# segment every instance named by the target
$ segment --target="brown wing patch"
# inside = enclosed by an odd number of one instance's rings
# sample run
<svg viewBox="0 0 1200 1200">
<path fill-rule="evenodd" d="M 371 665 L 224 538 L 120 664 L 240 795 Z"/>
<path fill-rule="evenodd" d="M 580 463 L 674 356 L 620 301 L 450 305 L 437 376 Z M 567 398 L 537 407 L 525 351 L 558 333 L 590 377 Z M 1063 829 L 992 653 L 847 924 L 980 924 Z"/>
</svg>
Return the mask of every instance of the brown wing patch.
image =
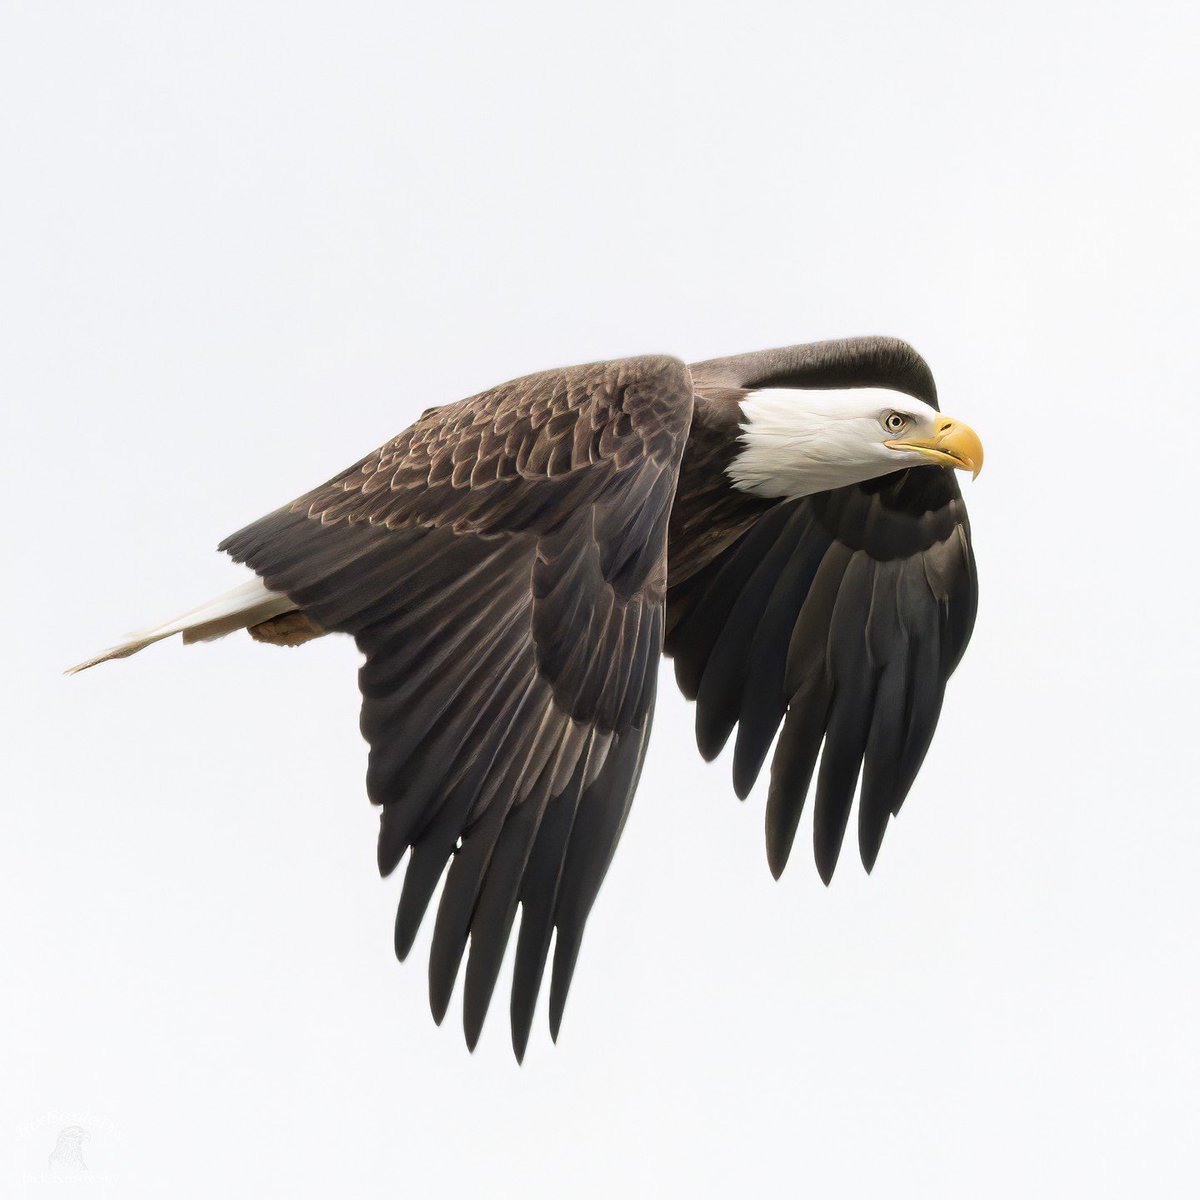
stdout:
<svg viewBox="0 0 1200 1200">
<path fill-rule="evenodd" d="M 414 425 L 320 488 L 297 500 L 291 508 L 327 523 L 362 522 L 394 528 L 451 526 L 460 532 L 480 532 L 540 528 L 549 524 L 528 504 L 531 483 L 544 485 L 536 494 L 551 523 L 556 512 L 593 500 L 611 477 L 645 460 L 668 468 L 688 431 L 691 415 L 691 383 L 686 367 L 675 359 L 647 357 L 553 371 L 504 384 L 492 390 L 425 413 Z"/>
</svg>

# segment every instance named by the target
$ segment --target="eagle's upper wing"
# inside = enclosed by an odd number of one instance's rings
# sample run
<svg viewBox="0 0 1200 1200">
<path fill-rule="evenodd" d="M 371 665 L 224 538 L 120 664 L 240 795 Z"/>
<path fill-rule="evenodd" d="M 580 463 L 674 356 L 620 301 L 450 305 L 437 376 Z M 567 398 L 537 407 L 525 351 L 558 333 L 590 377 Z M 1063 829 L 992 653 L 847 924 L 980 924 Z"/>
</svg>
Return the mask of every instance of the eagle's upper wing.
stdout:
<svg viewBox="0 0 1200 1200">
<path fill-rule="evenodd" d="M 677 519 L 689 550 L 708 529 L 737 527 L 736 536 L 697 571 L 682 571 L 669 590 L 666 652 L 674 657 L 680 689 L 697 703 L 697 737 L 702 754 L 714 758 L 738 725 L 732 774 L 739 796 L 749 793 L 781 721 L 783 727 L 772 762 L 766 830 L 769 865 L 777 877 L 786 865 L 822 743 L 814 819 L 815 858 L 827 883 L 836 865 L 860 772 L 859 843 L 864 865 L 873 866 L 889 817 L 898 811 L 926 754 L 939 717 L 945 685 L 970 637 L 977 607 L 977 584 L 967 516 L 957 482 L 949 470 L 923 466 L 815 496 L 770 504 L 745 501 L 736 517 L 722 510 L 733 502 L 728 488 L 680 494 Z"/>
<path fill-rule="evenodd" d="M 514 1048 L 523 1055 L 552 934 L 557 929 L 550 998 L 551 1029 L 556 1034 L 586 919 L 619 837 L 645 754 L 664 628 L 667 523 L 693 407 L 691 377 L 681 361 L 655 356 L 536 374 L 427 414 L 407 431 L 328 483 L 231 537 L 221 546 L 327 629 L 351 633 L 366 657 L 360 672 L 363 732 L 370 745 L 367 792 L 382 809 L 378 863 L 386 875 L 411 847 L 397 919 L 396 952 L 404 958 L 447 861 L 452 859 L 434 928 L 430 967 L 430 1006 L 441 1021 L 469 938 L 463 1019 L 469 1045 L 478 1038 L 519 902 L 522 910 L 511 1005 Z"/>
</svg>

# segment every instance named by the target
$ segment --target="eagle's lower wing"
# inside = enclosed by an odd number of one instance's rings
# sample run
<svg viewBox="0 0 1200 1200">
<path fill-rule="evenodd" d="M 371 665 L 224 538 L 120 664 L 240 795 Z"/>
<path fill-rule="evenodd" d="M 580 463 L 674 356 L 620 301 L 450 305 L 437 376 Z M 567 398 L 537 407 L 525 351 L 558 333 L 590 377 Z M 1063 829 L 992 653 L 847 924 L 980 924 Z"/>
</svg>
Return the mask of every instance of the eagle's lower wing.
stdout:
<svg viewBox="0 0 1200 1200">
<path fill-rule="evenodd" d="M 752 787 L 781 722 L 783 726 L 772 762 L 766 832 L 769 866 L 777 877 L 788 859 L 819 753 L 813 840 L 818 870 L 827 883 L 836 865 L 860 772 L 859 843 L 864 865 L 873 866 L 889 817 L 898 812 L 928 749 L 940 712 L 944 689 L 969 640 L 977 605 L 977 584 L 966 511 L 953 472 L 929 466 L 896 473 L 871 482 L 774 505 L 752 519 L 743 533 L 700 571 L 669 590 L 666 652 L 674 657 L 679 687 L 697 702 L 697 739 L 705 758 L 717 755 L 737 724 L 733 768 L 735 788 L 744 797 Z"/>
<path fill-rule="evenodd" d="M 324 629 L 351 633 L 367 658 L 360 672 L 363 732 L 370 745 L 367 791 L 382 809 L 378 864 L 386 875 L 411 847 L 396 924 L 396 951 L 405 958 L 446 863 L 451 860 L 435 924 L 430 966 L 430 1006 L 441 1021 L 469 938 L 463 1018 L 469 1045 L 478 1038 L 519 902 L 522 910 L 511 1005 L 514 1048 L 523 1055 L 553 930 L 557 930 L 550 998 L 551 1030 L 556 1036 L 584 924 L 619 837 L 645 754 L 664 627 L 667 523 L 692 410 L 691 375 L 677 359 L 639 358 L 535 375 L 427 414 L 406 432 L 334 480 L 226 540 L 223 546 Z"/>
</svg>

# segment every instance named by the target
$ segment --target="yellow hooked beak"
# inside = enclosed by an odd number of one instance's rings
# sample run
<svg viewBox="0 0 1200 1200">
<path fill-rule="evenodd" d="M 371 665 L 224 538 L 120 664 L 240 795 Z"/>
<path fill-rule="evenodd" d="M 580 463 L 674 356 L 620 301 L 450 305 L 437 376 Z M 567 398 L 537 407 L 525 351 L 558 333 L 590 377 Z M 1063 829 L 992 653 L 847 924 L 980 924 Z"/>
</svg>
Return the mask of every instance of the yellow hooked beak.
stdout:
<svg viewBox="0 0 1200 1200">
<path fill-rule="evenodd" d="M 932 438 L 905 438 L 884 442 L 891 449 L 916 451 L 938 466 L 972 471 L 973 478 L 978 476 L 983 467 L 984 455 L 981 439 L 967 424 L 939 415 L 936 424 L 936 433 Z"/>
</svg>

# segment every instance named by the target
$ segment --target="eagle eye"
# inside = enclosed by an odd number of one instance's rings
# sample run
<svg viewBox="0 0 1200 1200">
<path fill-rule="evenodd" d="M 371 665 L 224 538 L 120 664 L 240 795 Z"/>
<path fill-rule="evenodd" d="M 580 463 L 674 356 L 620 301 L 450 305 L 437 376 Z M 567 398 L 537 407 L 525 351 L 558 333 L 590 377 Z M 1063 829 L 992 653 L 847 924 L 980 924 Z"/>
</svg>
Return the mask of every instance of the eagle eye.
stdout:
<svg viewBox="0 0 1200 1200">
<path fill-rule="evenodd" d="M 909 424 L 910 418 L 898 412 L 893 411 L 885 415 L 883 422 L 884 427 L 889 432 L 895 434 L 901 433 Z"/>
</svg>

